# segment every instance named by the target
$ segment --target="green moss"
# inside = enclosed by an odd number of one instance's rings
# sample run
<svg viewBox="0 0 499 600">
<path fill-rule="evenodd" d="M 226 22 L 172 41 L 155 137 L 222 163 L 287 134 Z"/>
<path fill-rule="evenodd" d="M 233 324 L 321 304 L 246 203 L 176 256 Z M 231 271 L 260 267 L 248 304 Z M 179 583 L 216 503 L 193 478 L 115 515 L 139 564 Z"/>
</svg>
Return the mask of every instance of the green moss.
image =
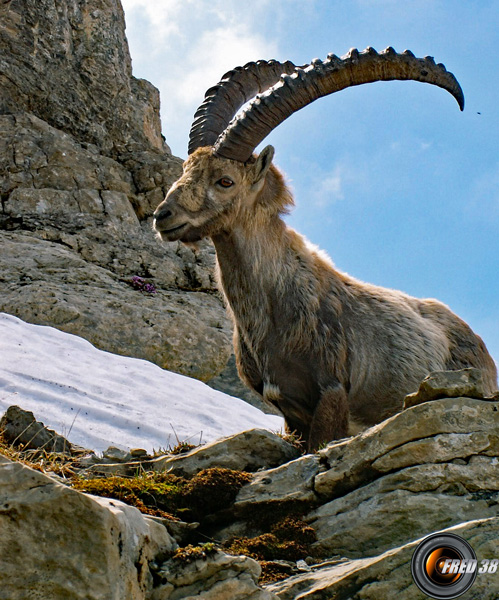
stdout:
<svg viewBox="0 0 499 600">
<path fill-rule="evenodd" d="M 129 478 L 113 476 L 114 477 L 85 479 L 81 477 L 74 478 L 73 485 L 75 489 L 95 495 L 116 499 L 132 505 L 145 513 L 158 516 L 169 517 L 176 512 L 182 496 L 183 481 L 172 475 L 166 477 L 161 474 L 144 473 L 137 476 Z"/>
<path fill-rule="evenodd" d="M 240 488 L 252 478 L 247 473 L 218 468 L 204 470 L 189 479 L 166 473 L 142 473 L 130 478 L 116 477 L 84 479 L 76 476 L 72 486 L 81 491 L 104 497 L 114 498 L 135 506 L 145 513 L 166 517 L 179 517 L 185 520 L 200 520 L 204 516 L 227 507 L 233 502 Z"/>
</svg>

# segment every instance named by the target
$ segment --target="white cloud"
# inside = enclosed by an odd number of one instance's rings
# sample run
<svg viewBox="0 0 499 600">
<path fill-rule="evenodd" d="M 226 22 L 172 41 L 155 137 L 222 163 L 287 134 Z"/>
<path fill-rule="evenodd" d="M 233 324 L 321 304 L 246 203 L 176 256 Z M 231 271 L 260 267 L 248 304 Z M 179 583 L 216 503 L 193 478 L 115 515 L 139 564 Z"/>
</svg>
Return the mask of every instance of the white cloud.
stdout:
<svg viewBox="0 0 499 600">
<path fill-rule="evenodd" d="M 344 193 L 343 189 L 344 179 L 346 172 L 345 167 L 340 164 L 336 164 L 331 173 L 322 179 L 320 186 L 315 195 L 314 204 L 320 208 L 324 208 L 336 202 L 344 199 Z"/>
<path fill-rule="evenodd" d="M 237 3 L 233 0 L 222 2 L 200 3 L 193 0 L 123 0 L 127 22 L 127 30 L 135 75 L 149 79 L 160 90 L 162 105 L 162 118 L 164 133 L 174 153 L 185 157 L 189 131 L 194 113 L 203 100 L 205 91 L 218 82 L 223 74 L 233 68 L 254 60 L 276 58 L 278 46 L 274 39 L 267 39 L 260 30 L 258 15 L 263 10 L 270 0 L 257 0 L 253 5 Z M 151 67 L 151 55 L 154 59 Z"/>
<path fill-rule="evenodd" d="M 193 4 L 193 0 L 122 0 L 122 2 L 127 20 L 139 17 L 149 20 L 150 28 L 149 32 L 159 36 L 159 40 L 163 39 L 173 34 L 179 34 L 180 30 L 177 21 L 178 16 L 188 6 Z"/>
<path fill-rule="evenodd" d="M 204 97 L 204 93 L 208 88 L 217 83 L 225 72 L 237 66 L 259 58 L 269 58 L 274 55 L 275 44 L 264 40 L 260 35 L 250 30 L 247 26 L 240 24 L 230 28 L 218 28 L 204 33 L 186 58 L 190 66 L 183 79 L 177 86 L 177 92 L 181 101 L 185 103 L 197 103 Z"/>
</svg>

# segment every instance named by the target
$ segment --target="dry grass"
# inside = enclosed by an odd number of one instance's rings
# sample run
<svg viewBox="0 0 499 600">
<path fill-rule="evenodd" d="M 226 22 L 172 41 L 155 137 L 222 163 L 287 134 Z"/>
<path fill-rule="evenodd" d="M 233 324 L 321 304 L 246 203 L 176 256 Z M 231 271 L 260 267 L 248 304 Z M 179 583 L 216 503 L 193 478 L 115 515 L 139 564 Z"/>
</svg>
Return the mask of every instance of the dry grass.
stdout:
<svg viewBox="0 0 499 600">
<path fill-rule="evenodd" d="M 23 444 L 10 443 L 6 441 L 0 430 L 0 454 L 13 461 L 19 462 L 41 472 L 52 472 L 66 479 L 74 477 L 77 471 L 76 464 L 77 466 L 78 456 L 65 453 L 51 452 L 43 448 L 35 449 L 26 449 Z"/>
</svg>

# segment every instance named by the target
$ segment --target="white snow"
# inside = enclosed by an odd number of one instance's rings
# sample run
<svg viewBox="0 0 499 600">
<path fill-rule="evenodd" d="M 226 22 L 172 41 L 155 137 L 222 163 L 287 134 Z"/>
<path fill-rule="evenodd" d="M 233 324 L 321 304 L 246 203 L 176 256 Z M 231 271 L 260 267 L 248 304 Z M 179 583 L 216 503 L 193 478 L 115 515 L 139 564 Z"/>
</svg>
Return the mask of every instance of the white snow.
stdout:
<svg viewBox="0 0 499 600">
<path fill-rule="evenodd" d="M 36 419 L 65 436 L 71 442 L 96 451 L 101 451 L 112 445 L 125 449 L 139 447 L 149 451 L 163 449 L 173 446 L 179 441 L 194 443 L 205 442 L 255 427 L 279 431 L 283 429 L 283 418 L 265 414 L 243 401 L 212 389 L 203 383 L 162 369 L 156 365 L 143 360 L 120 356 L 99 350 L 82 338 L 49 327 L 29 324 L 11 315 L 0 313 L 0 416 L 12 404 L 34 413 Z"/>
</svg>

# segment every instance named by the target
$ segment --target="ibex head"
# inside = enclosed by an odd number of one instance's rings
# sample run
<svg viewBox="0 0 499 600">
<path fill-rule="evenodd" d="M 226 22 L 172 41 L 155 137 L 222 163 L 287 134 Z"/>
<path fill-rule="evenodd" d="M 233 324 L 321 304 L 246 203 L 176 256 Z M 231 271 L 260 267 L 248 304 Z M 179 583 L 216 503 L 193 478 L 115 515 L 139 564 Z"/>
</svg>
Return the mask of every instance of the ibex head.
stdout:
<svg viewBox="0 0 499 600">
<path fill-rule="evenodd" d="M 373 48 L 360 52 L 352 50 L 342 59 L 332 54 L 323 62 L 315 58 L 310 65 L 296 66 L 292 62 L 260 61 L 237 68 L 225 74 L 219 84 L 208 90 L 204 101 L 197 111 L 190 134 L 189 157 L 184 164 L 183 176 L 172 186 L 165 200 L 155 211 L 155 228 L 165 241 L 194 242 L 231 228 L 257 204 L 268 214 L 283 212 L 292 201 L 277 170 L 271 166 L 274 148 L 267 146 L 258 157 L 253 155 L 254 149 L 275 127 L 292 114 L 318 98 L 352 86 L 382 80 L 413 80 L 425 82 L 444 88 L 454 96 L 463 110 L 464 95 L 454 76 L 430 57 L 418 59 L 408 50 L 399 55 L 391 47 L 378 54 Z M 242 114 L 233 118 L 241 106 L 253 98 L 252 102 Z"/>
<path fill-rule="evenodd" d="M 258 157 L 245 163 L 218 157 L 211 147 L 202 147 L 195 150 L 183 164 L 183 176 L 173 184 L 165 200 L 155 212 L 155 227 L 164 241 L 182 240 L 184 242 L 195 242 L 205 237 L 211 237 L 223 230 L 231 229 L 237 219 L 241 219 L 245 213 L 251 214 L 251 209 L 266 183 L 266 176 L 270 168 L 274 151 L 272 146 L 267 146 Z M 275 168 L 272 168 L 274 181 L 279 184 L 282 178 Z M 279 212 L 279 206 L 274 209 Z"/>
</svg>

